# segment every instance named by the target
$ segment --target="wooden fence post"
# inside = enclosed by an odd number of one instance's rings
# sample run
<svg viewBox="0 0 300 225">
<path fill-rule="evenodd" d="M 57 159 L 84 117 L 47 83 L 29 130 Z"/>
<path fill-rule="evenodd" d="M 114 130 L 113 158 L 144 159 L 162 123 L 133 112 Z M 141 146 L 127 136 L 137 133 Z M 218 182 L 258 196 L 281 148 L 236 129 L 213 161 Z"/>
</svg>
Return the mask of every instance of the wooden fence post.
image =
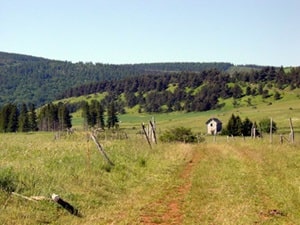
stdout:
<svg viewBox="0 0 300 225">
<path fill-rule="evenodd" d="M 293 144 L 294 142 L 294 131 L 291 117 L 289 120 L 290 124 L 290 131 L 291 129 L 290 136 L 290 140 Z"/>
<path fill-rule="evenodd" d="M 142 128 L 145 136 L 150 147 L 151 148 L 152 148 L 148 135 L 145 129 L 145 126 L 143 122 L 142 124 Z"/>
<path fill-rule="evenodd" d="M 273 141 L 273 134 L 272 136 L 273 132 L 273 121 L 271 116 L 270 121 L 270 142 L 272 145 Z"/>
<path fill-rule="evenodd" d="M 114 164 L 108 157 L 106 153 L 100 144 L 97 140 L 95 136 L 91 133 L 90 135 L 92 139 L 95 143 L 98 149 L 106 160 L 111 166 L 114 166 Z"/>
<path fill-rule="evenodd" d="M 156 131 L 155 123 L 154 123 L 151 121 L 150 120 L 151 131 L 153 139 L 153 140 L 155 143 L 156 144 L 157 144 Z"/>
<path fill-rule="evenodd" d="M 283 136 L 284 135 L 280 134 L 280 143 L 283 144 Z"/>
</svg>

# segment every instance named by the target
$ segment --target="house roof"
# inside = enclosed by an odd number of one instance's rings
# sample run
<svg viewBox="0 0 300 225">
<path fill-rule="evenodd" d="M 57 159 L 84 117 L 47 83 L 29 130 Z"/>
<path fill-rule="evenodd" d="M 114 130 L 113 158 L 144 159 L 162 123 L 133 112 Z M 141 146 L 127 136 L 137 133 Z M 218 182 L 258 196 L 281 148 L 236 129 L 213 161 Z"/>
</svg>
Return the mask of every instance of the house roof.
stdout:
<svg viewBox="0 0 300 225">
<path fill-rule="evenodd" d="M 217 123 L 223 124 L 222 123 L 219 119 L 215 118 L 211 118 L 205 123 L 208 124 L 212 121 L 215 121 Z"/>
</svg>

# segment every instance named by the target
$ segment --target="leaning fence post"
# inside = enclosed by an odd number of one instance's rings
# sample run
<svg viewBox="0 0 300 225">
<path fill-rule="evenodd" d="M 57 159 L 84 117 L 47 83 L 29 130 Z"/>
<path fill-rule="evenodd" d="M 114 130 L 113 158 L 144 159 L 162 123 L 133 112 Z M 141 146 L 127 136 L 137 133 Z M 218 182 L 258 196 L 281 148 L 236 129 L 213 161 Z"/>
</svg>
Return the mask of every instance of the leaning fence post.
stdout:
<svg viewBox="0 0 300 225">
<path fill-rule="evenodd" d="M 143 122 L 142 124 L 142 128 L 146 137 L 148 143 L 150 147 L 151 148 L 152 148 L 148 135 L 145 129 L 145 126 Z"/>
<path fill-rule="evenodd" d="M 150 122 L 151 128 L 151 134 L 152 132 L 153 139 L 155 143 L 156 145 L 157 143 L 156 132 L 155 128 L 156 129 L 155 125 L 155 121 L 154 124 L 151 120 Z"/>
<path fill-rule="evenodd" d="M 95 136 L 91 133 L 90 135 L 92 139 L 95 143 L 98 149 L 106 160 L 111 166 L 114 166 L 114 163 L 109 159 L 104 150 L 100 144 L 97 140 Z"/>
</svg>

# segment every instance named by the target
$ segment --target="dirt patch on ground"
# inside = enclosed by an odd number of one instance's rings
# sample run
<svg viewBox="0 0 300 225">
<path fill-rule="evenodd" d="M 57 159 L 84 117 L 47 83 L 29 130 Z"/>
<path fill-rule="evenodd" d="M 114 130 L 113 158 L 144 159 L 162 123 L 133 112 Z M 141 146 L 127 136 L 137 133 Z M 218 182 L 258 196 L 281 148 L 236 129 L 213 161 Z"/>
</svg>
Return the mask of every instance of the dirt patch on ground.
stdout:
<svg viewBox="0 0 300 225">
<path fill-rule="evenodd" d="M 192 157 L 185 166 L 178 178 L 183 180 L 182 185 L 173 188 L 172 190 L 167 190 L 165 198 L 152 203 L 146 207 L 144 209 L 142 213 L 140 223 L 150 225 L 159 224 L 163 225 L 178 224 L 182 224 L 183 218 L 182 207 L 184 203 L 185 197 L 189 192 L 192 184 L 191 181 L 191 177 L 193 173 L 193 169 L 195 165 L 199 162 L 200 158 L 200 151 L 194 150 Z"/>
</svg>

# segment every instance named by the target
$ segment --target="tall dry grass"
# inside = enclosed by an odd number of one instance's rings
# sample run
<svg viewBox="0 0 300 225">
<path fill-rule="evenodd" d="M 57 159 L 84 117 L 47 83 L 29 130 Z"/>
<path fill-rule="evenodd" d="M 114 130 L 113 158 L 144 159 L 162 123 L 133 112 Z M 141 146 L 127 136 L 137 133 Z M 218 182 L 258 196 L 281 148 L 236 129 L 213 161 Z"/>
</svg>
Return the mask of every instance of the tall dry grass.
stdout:
<svg viewBox="0 0 300 225">
<path fill-rule="evenodd" d="M 1 171 L 11 171 L 11 174 L 6 174 L 2 176 L 8 176 L 15 192 L 24 196 L 43 196 L 49 198 L 53 192 L 59 195 L 75 207 L 82 213 L 83 217 L 79 218 L 70 214 L 51 200 L 31 201 L 11 194 L 2 187 L 0 182 L 0 218 L 1 224 L 132 224 L 140 224 L 140 216 L 146 204 L 162 197 L 166 188 L 176 185 L 176 175 L 180 169 L 191 158 L 190 151 L 185 145 L 165 144 L 154 145 L 151 150 L 144 138 L 138 135 L 133 135 L 123 140 L 113 140 L 109 139 L 100 141 L 108 155 L 115 165 L 114 167 L 109 166 L 85 132 L 75 132 L 72 136 L 62 135 L 59 139 L 55 139 L 55 133 L 9 134 L 0 134 L 0 181 L 1 179 Z"/>
</svg>

